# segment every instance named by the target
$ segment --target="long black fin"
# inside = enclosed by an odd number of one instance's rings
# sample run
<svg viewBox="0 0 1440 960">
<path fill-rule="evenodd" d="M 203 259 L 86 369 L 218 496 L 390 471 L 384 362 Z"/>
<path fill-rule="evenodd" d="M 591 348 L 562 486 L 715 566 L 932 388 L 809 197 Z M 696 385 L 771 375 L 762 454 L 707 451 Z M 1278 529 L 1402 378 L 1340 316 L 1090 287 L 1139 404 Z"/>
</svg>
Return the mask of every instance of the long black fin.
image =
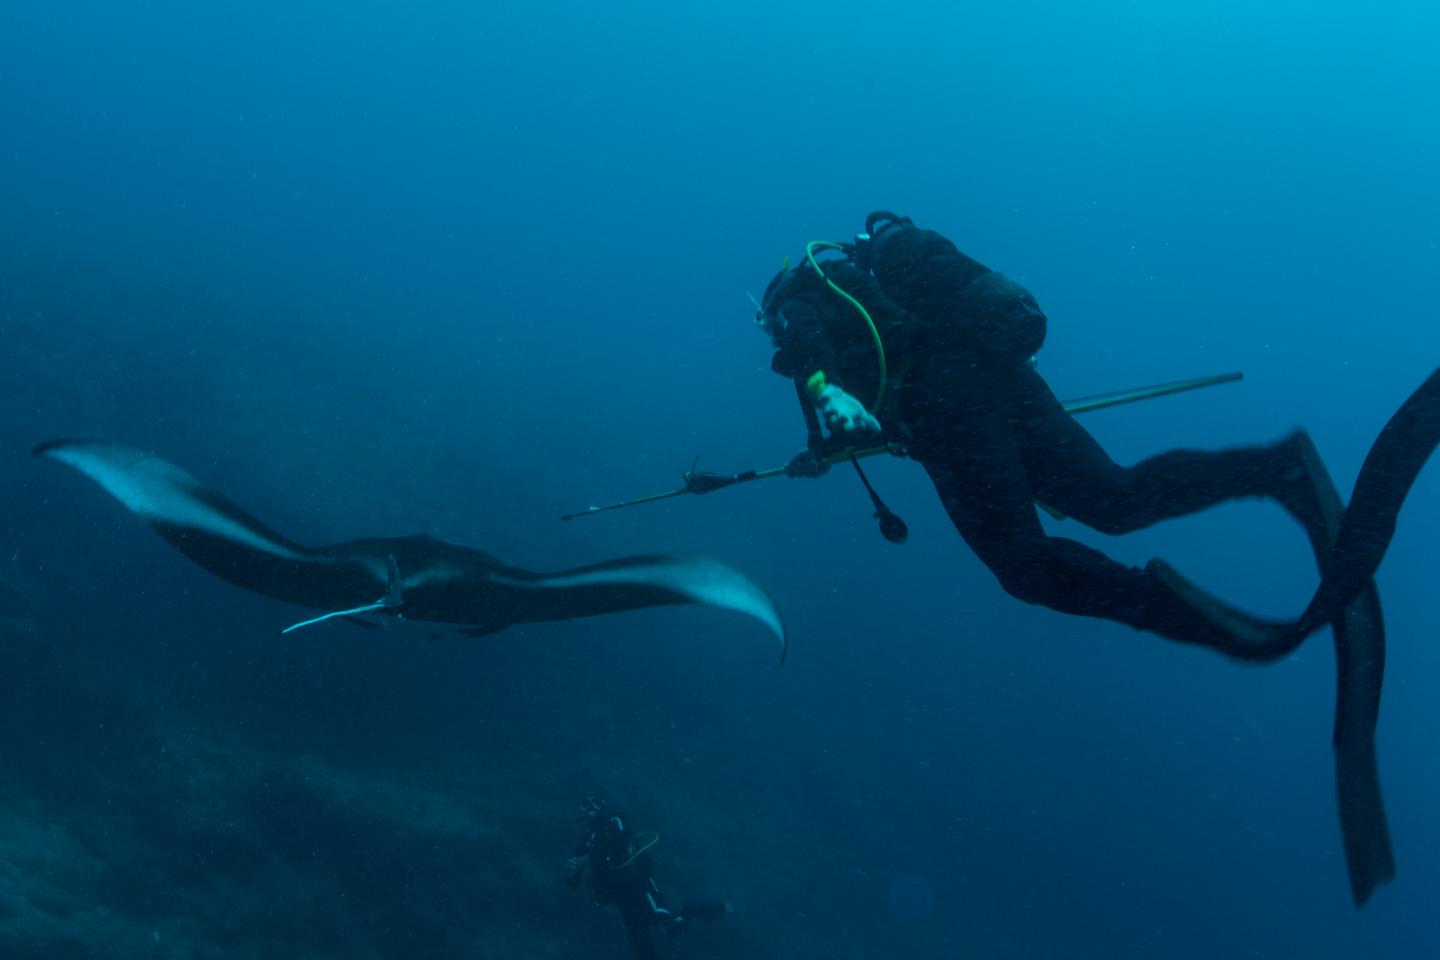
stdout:
<svg viewBox="0 0 1440 960">
<path fill-rule="evenodd" d="M 1408 398 L 1381 431 L 1363 463 L 1321 585 L 1300 622 L 1301 630 L 1313 630 L 1333 619 L 1363 589 L 1379 567 L 1393 537 L 1400 509 L 1422 470 L 1440 442 L 1440 367 Z"/>
<path fill-rule="evenodd" d="M 1383 686 L 1386 649 L 1385 628 L 1378 592 L 1372 578 L 1342 612 L 1331 620 L 1336 660 L 1336 689 L 1333 736 L 1337 806 L 1352 900 L 1362 906 L 1379 886 L 1394 877 L 1395 861 L 1379 779 L 1375 734 Z M 1323 579 L 1335 547 L 1345 511 L 1337 487 L 1308 435 L 1298 437 L 1300 453 L 1319 514 L 1319 526 L 1309 530 L 1317 569 Z"/>
<path fill-rule="evenodd" d="M 1378 593 L 1373 582 L 1369 582 L 1357 597 L 1346 607 L 1342 619 L 1334 625 L 1336 639 L 1337 691 L 1333 746 L 1336 766 L 1336 786 L 1340 825 L 1352 898 L 1357 907 L 1365 904 L 1378 887 L 1395 877 L 1396 863 L 1380 784 L 1375 736 L 1381 697 L 1385 660 L 1384 630 Z"/>
<path fill-rule="evenodd" d="M 1301 638 L 1328 623 L 1335 625 L 1338 693 L 1334 733 L 1338 802 L 1353 901 L 1362 906 L 1379 886 L 1395 876 L 1396 865 L 1380 788 L 1374 734 L 1379 712 L 1385 660 L 1383 619 L 1373 577 L 1389 548 L 1402 505 L 1440 441 L 1440 371 L 1438 367 L 1407 399 L 1385 425 L 1365 458 L 1329 557 L 1322 563 L 1322 583 L 1294 629 Z"/>
</svg>

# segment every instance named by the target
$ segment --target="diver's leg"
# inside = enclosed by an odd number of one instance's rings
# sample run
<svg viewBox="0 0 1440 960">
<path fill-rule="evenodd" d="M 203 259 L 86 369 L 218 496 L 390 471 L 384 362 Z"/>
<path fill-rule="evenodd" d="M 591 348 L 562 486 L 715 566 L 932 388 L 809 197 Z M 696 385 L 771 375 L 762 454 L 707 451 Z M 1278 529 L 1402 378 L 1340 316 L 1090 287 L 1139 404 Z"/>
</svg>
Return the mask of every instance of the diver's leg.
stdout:
<svg viewBox="0 0 1440 960">
<path fill-rule="evenodd" d="M 1078 542 L 1045 535 L 1036 514 L 1019 449 L 1003 422 L 993 421 L 986 428 L 974 423 L 953 448 L 959 454 L 925 464 L 944 506 L 960 534 L 1013 597 L 1069 614 L 1109 619 L 1182 642 L 1202 645 L 1241 660 L 1266 660 L 1282 656 L 1294 648 L 1293 638 L 1194 590 L 1182 592 L 1157 570 L 1129 568 Z"/>
<path fill-rule="evenodd" d="M 664 895 L 652 877 L 646 881 L 643 895 L 651 923 L 660 926 L 667 936 L 673 937 L 679 934 L 688 919 L 671 911 Z"/>
<path fill-rule="evenodd" d="M 616 904 L 621 914 L 628 940 L 636 957 L 640 960 L 660 960 L 652 938 L 651 927 L 654 917 L 647 903 L 642 900 L 627 896 Z"/>
<path fill-rule="evenodd" d="M 1268 496 L 1279 502 L 1305 528 L 1317 569 L 1326 576 L 1344 512 L 1340 496 L 1309 436 L 1301 430 L 1274 445 L 1214 451 L 1170 451 L 1128 468 L 1118 468 L 1093 438 L 1062 408 L 1038 374 L 1029 369 L 1012 380 L 1015 427 L 1028 473 L 1039 500 L 1105 533 L 1123 533 L 1169 517 L 1186 514 L 1235 497 Z M 1334 610 L 1331 619 L 1344 661 L 1350 625 L 1364 623 L 1368 646 L 1383 650 L 1383 619 L 1372 583 L 1349 614 Z M 1192 587 L 1179 591 L 1194 601 L 1203 595 Z M 1299 630 L 1303 637 L 1319 624 L 1307 623 Z M 1178 584 L 1173 570 L 1165 578 L 1170 587 Z"/>
<path fill-rule="evenodd" d="M 1190 514 L 1231 499 L 1270 496 L 1303 524 L 1319 564 L 1328 553 L 1337 519 L 1322 501 L 1333 487 L 1308 436 L 1299 432 L 1274 445 L 1237 447 L 1213 451 L 1175 450 L 1158 454 L 1128 468 L 1118 466 L 1080 423 L 1066 411 L 1034 369 L 1019 370 L 1008 386 L 1014 391 L 1015 429 L 1035 494 L 1042 502 L 1087 525 L 1108 534 L 1124 534 L 1163 520 Z"/>
</svg>

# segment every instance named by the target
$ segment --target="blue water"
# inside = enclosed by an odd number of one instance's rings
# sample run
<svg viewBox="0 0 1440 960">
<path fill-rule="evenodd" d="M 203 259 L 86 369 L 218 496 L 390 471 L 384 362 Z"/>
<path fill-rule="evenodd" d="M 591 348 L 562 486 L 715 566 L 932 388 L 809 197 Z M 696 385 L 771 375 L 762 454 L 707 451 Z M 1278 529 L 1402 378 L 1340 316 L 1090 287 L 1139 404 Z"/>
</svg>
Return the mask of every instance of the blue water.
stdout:
<svg viewBox="0 0 1440 960">
<path fill-rule="evenodd" d="M 1391 639 L 1378 749 L 1400 873 L 1360 912 L 1351 907 L 1335 809 L 1329 739 L 1335 671 L 1326 633 L 1278 665 L 1250 669 L 1108 623 L 1072 619 L 1009 599 L 955 534 L 916 464 L 876 463 L 871 477 L 913 532 L 902 549 L 883 542 L 851 477 L 780 481 L 560 524 L 560 513 L 672 487 L 694 456 L 714 471 L 778 465 L 803 444 L 803 426 L 746 301 L 809 239 L 847 239 L 875 207 L 905 212 L 1032 289 L 1051 319 L 1040 369 L 1062 397 L 1237 369 L 1244 383 L 1089 416 L 1085 422 L 1122 463 L 1168 448 L 1268 441 L 1305 424 L 1345 490 L 1385 417 L 1437 363 L 1439 15 L 1431 4 L 1318 2 L 879 4 L 288 3 L 50 2 L 0 7 L 0 955 L 22 957 L 625 957 L 618 918 L 558 884 L 566 827 L 584 790 L 605 788 L 662 841 L 655 860 L 672 896 L 718 891 L 736 906 L 725 923 L 686 932 L 674 957 L 1423 958 L 1440 948 L 1440 765 L 1440 615 L 1433 602 L 1440 473 L 1422 473 L 1379 578 Z M 116 440 L 179 462 L 300 542 L 427 531 L 543 570 L 654 550 L 707 552 L 745 570 L 776 597 L 793 635 L 783 668 L 759 626 L 712 610 L 674 609 L 511 630 L 483 640 L 429 642 L 423 633 L 330 628 L 277 637 L 303 611 L 234 590 L 196 569 L 84 480 L 26 455 L 34 442 L 69 434 Z M 1247 609 L 1293 616 L 1316 579 L 1301 533 L 1274 506 L 1244 502 L 1114 541 L 1064 523 L 1060 529 L 1134 564 L 1159 554 Z"/>
</svg>

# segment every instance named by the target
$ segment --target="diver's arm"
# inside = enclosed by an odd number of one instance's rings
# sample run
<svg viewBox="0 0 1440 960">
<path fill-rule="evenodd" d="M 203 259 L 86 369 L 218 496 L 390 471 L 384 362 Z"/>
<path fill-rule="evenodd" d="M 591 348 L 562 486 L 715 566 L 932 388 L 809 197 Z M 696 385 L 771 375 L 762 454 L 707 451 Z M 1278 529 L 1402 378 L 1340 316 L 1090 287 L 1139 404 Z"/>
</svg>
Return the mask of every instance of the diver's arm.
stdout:
<svg viewBox="0 0 1440 960">
<path fill-rule="evenodd" d="M 585 872 L 585 865 L 586 859 L 590 853 L 595 834 L 591 833 L 584 839 L 576 842 L 573 855 L 566 862 L 566 869 L 565 884 L 572 889 L 578 886 Z"/>
<path fill-rule="evenodd" d="M 824 446 L 825 440 L 812 397 L 804 382 L 797 378 L 793 381 L 800 406 L 806 422 L 807 432 L 807 447 L 813 450 L 817 450 Z"/>
<path fill-rule="evenodd" d="M 787 476 L 811 478 L 820 476 L 829 468 L 829 458 L 842 451 L 872 445 L 882 440 L 883 429 L 878 419 L 865 408 L 863 404 L 836 384 L 827 383 L 823 373 L 817 372 L 802 385 L 799 379 L 795 381 L 808 428 L 808 447 L 790 460 L 786 467 Z M 828 435 L 821 432 L 819 420 L 821 411 L 824 415 Z"/>
<path fill-rule="evenodd" d="M 827 450 L 828 442 L 821 428 L 820 421 L 811 396 L 803 380 L 797 378 L 793 380 L 798 401 L 805 419 L 807 431 L 806 449 L 792 457 L 785 469 L 787 476 L 807 478 L 818 477 L 828 469 L 827 458 L 829 454 Z"/>
<path fill-rule="evenodd" d="M 585 865 L 584 860 L 578 857 L 573 857 L 566 861 L 567 872 L 565 878 L 565 883 L 568 889 L 573 889 L 578 887 L 585 873 Z"/>
</svg>

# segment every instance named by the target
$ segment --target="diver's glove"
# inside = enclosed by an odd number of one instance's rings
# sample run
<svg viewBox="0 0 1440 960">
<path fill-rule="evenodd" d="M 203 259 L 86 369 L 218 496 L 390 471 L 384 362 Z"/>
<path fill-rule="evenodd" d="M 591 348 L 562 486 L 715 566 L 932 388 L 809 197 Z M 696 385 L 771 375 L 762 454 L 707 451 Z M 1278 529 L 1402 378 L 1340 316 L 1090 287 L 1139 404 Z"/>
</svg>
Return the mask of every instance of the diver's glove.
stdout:
<svg viewBox="0 0 1440 960">
<path fill-rule="evenodd" d="M 826 452 L 822 449 L 808 448 L 793 456 L 785 468 L 785 474 L 792 478 L 816 478 L 825 473 L 829 468 Z"/>
<path fill-rule="evenodd" d="M 833 383 L 827 383 L 814 392 L 815 406 L 833 436 L 841 437 L 851 444 L 877 440 L 882 430 L 880 423 L 864 406 L 861 402 Z"/>
<path fill-rule="evenodd" d="M 828 459 L 841 451 L 880 442 L 883 427 L 861 402 L 836 385 L 828 382 L 823 371 L 817 371 L 806 382 L 805 389 L 815 410 L 823 419 L 830 436 L 821 439 L 818 424 L 812 422 L 811 446 L 792 458 L 784 469 L 788 477 L 814 478 L 822 475 L 829 468 Z"/>
</svg>

